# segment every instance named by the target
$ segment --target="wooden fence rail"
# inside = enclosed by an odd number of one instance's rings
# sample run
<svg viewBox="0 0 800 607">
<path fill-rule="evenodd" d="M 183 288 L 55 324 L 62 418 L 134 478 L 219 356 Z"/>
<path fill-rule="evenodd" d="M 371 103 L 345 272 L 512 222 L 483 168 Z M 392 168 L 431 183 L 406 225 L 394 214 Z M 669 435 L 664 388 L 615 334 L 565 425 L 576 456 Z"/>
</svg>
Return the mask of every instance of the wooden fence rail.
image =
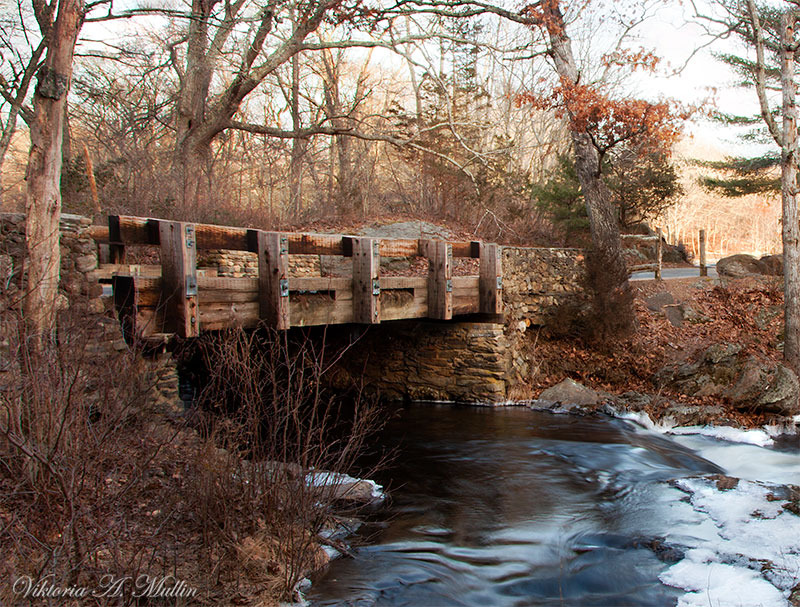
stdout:
<svg viewBox="0 0 800 607">
<path fill-rule="evenodd" d="M 662 276 L 663 240 L 661 229 L 657 229 L 657 233 L 653 235 L 623 234 L 621 236 L 622 240 L 635 240 L 647 242 L 652 241 L 656 243 L 656 260 L 652 263 L 629 266 L 628 269 L 629 274 L 641 271 L 654 271 L 656 280 L 661 280 Z"/>
<path fill-rule="evenodd" d="M 254 326 L 261 321 L 282 331 L 293 326 L 352 323 L 372 324 L 404 318 L 452 319 L 454 315 L 473 314 L 501 315 L 502 308 L 502 265 L 499 245 L 476 242 L 375 238 L 340 235 L 277 232 L 125 216 L 111 216 L 107 229 L 93 228 L 93 236 L 104 251 L 102 269 L 113 274 L 114 298 L 126 329 L 141 336 L 176 334 L 181 337 L 194 337 L 206 330 L 216 330 L 231 326 Z M 206 275 L 196 267 L 198 249 L 245 250 L 258 255 L 258 278 L 222 278 Z M 333 255 L 352 258 L 352 277 L 289 277 L 289 257 L 296 254 Z M 418 257 L 428 258 L 428 277 L 380 277 L 380 257 Z M 159 245 L 161 266 L 124 266 L 125 248 L 132 245 Z M 479 276 L 453 277 L 453 257 L 479 258 Z"/>
</svg>

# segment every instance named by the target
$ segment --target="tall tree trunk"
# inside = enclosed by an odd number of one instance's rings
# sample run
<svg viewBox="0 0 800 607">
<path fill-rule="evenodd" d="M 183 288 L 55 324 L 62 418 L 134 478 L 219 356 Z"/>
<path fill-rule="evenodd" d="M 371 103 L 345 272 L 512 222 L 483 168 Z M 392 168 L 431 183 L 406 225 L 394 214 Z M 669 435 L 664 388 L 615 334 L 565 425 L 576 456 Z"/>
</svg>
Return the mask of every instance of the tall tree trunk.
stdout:
<svg viewBox="0 0 800 607">
<path fill-rule="evenodd" d="M 797 16 L 793 11 L 782 15 L 781 28 L 782 81 L 783 99 L 783 141 L 781 158 L 783 267 L 784 271 L 785 332 L 784 357 L 787 364 L 796 372 L 800 372 L 800 227 L 798 223 L 797 193 L 798 161 L 797 122 L 798 113 L 796 104 L 797 86 L 795 82 L 795 28 Z"/>
<path fill-rule="evenodd" d="M 185 70 L 180 74 L 181 84 L 177 110 L 175 149 L 173 162 L 178 191 L 177 196 L 184 212 L 189 209 L 195 211 L 203 205 L 209 202 L 210 190 L 210 164 L 211 154 L 210 143 L 203 142 L 197 131 L 205 121 L 207 101 L 213 69 L 209 55 L 209 32 L 208 19 L 216 2 L 204 0 L 192 0 L 192 18 L 189 23 L 186 63 Z"/>
<path fill-rule="evenodd" d="M 302 194 L 303 163 L 305 154 L 306 141 L 300 138 L 293 138 L 290 165 L 290 207 L 296 218 L 303 209 Z M 300 70 L 299 57 L 296 53 L 291 59 L 292 75 L 290 98 L 292 126 L 294 131 L 299 131 L 302 127 L 299 105 L 299 96 Z"/>
<path fill-rule="evenodd" d="M 182 203 L 180 210 L 182 213 L 191 212 L 194 216 L 202 209 L 210 210 L 212 200 L 211 185 L 212 153 L 210 141 L 189 136 L 177 150 L 175 162 L 179 170 L 179 181 L 181 188 L 180 192 Z"/>
<path fill-rule="evenodd" d="M 601 336 L 606 333 L 625 333 L 633 327 L 632 297 L 625 260 L 622 251 L 617 215 L 612 204 L 610 191 L 601 178 L 601 156 L 589 133 L 584 130 L 572 128 L 571 135 L 576 162 L 576 171 L 584 198 L 589 220 L 592 243 L 592 250 L 587 261 L 588 278 L 594 294 L 597 328 Z M 551 53 L 557 73 L 563 81 L 575 85 L 579 83 L 580 75 L 576 65 L 570 39 L 566 31 L 562 13 L 557 2 L 553 2 L 546 22 L 551 48 Z"/>
<path fill-rule="evenodd" d="M 34 96 L 34 115 L 30 127 L 31 146 L 26 174 L 27 188 L 26 204 L 27 216 L 26 232 L 29 261 L 28 272 L 28 292 L 24 305 L 26 320 L 33 331 L 42 336 L 53 329 L 56 313 L 60 265 L 59 228 L 61 205 L 60 184 L 62 161 L 62 140 L 64 113 L 72 72 L 73 53 L 78 33 L 82 24 L 84 8 L 83 0 L 60 0 L 45 60 L 37 75 L 38 81 Z"/>
</svg>

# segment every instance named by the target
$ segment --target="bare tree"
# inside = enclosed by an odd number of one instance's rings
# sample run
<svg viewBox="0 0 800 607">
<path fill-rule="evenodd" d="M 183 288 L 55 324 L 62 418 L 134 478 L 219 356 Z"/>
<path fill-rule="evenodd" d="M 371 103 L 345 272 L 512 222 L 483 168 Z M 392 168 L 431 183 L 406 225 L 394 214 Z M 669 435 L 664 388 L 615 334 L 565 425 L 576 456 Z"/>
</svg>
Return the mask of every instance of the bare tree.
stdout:
<svg viewBox="0 0 800 607">
<path fill-rule="evenodd" d="M 44 37 L 48 39 L 46 58 L 37 73 L 38 80 L 34 95 L 34 111 L 30 127 L 31 146 L 26 174 L 27 188 L 26 208 L 27 212 L 26 234 L 29 259 L 28 273 L 29 291 L 25 301 L 26 319 L 37 333 L 44 333 L 53 327 L 56 311 L 60 267 L 59 228 L 61 209 L 60 183 L 62 160 L 62 137 L 66 101 L 71 79 L 74 48 L 84 17 L 84 0 L 53 0 L 48 4 L 41 0 L 34 0 L 34 9 Z"/>
</svg>

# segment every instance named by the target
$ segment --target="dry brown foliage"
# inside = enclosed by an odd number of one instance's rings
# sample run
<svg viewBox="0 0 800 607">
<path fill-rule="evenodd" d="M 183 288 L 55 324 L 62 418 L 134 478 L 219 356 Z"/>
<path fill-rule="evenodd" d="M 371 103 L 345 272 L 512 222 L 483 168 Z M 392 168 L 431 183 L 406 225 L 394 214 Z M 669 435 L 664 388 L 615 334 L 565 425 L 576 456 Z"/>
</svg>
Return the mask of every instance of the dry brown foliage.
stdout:
<svg viewBox="0 0 800 607">
<path fill-rule="evenodd" d="M 690 360 L 714 343 L 727 342 L 741 344 L 745 352 L 765 360 L 778 361 L 783 357 L 778 347 L 782 339 L 783 301 L 780 281 L 773 278 L 750 278 L 729 281 L 716 286 L 708 280 L 692 279 L 634 283 L 635 298 L 634 303 L 637 329 L 630 337 L 611 339 L 600 348 L 574 334 L 543 329 L 531 345 L 532 387 L 537 392 L 568 377 L 597 389 L 618 394 L 628 391 L 652 392 L 660 388 L 652 383 L 655 373 L 669 363 Z M 690 306 L 696 315 L 695 320 L 688 320 L 680 327 L 674 327 L 662 314 L 648 310 L 644 299 L 661 291 L 670 291 L 677 302 Z M 688 397 L 665 390 L 661 394 L 666 398 L 687 403 L 725 405 L 713 397 Z M 765 421 L 757 416 L 746 416 L 731 409 L 725 413 L 747 425 L 757 425 Z"/>
</svg>

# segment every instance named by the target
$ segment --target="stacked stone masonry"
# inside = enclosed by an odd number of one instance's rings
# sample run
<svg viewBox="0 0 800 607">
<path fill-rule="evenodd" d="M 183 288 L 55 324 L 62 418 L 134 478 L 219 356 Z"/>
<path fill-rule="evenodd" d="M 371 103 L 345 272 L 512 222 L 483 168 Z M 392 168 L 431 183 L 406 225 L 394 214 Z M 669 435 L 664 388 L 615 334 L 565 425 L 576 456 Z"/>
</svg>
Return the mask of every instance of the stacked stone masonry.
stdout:
<svg viewBox="0 0 800 607">
<path fill-rule="evenodd" d="M 349 375 L 363 378 L 367 386 L 378 391 L 382 397 L 391 400 L 424 400 L 495 403 L 505 400 L 506 392 L 507 346 L 502 323 L 492 323 L 413 321 L 403 321 L 371 328 L 347 355 L 345 367 Z"/>
<path fill-rule="evenodd" d="M 503 306 L 506 336 L 509 346 L 507 377 L 508 396 L 526 395 L 516 388 L 524 386 L 530 376 L 531 368 L 526 352 L 526 334 L 532 328 L 549 324 L 563 323 L 575 318 L 574 312 L 587 304 L 587 297 L 584 285 L 586 277 L 585 251 L 577 249 L 503 247 Z M 573 313 L 558 314 L 568 308 L 572 309 Z"/>
<path fill-rule="evenodd" d="M 89 233 L 90 219 L 76 215 L 62 214 L 60 226 L 61 263 L 60 308 L 64 309 L 69 305 L 81 304 L 87 306 L 89 311 L 99 313 L 103 311 L 103 305 L 101 301 L 102 289 L 97 279 L 96 272 L 98 262 L 96 245 Z M 15 294 L 21 293 L 24 287 L 25 273 L 26 245 L 25 241 L 26 219 L 23 213 L 2 213 L 0 217 L 0 278 L 3 288 L 3 298 L 7 303 L 16 301 Z"/>
<path fill-rule="evenodd" d="M 217 249 L 200 251 L 198 257 L 198 267 L 216 269 L 219 277 L 239 278 L 244 277 L 256 278 L 258 274 L 258 259 L 256 254 L 248 251 L 225 250 Z M 289 255 L 289 276 L 321 276 L 320 255 Z"/>
</svg>

